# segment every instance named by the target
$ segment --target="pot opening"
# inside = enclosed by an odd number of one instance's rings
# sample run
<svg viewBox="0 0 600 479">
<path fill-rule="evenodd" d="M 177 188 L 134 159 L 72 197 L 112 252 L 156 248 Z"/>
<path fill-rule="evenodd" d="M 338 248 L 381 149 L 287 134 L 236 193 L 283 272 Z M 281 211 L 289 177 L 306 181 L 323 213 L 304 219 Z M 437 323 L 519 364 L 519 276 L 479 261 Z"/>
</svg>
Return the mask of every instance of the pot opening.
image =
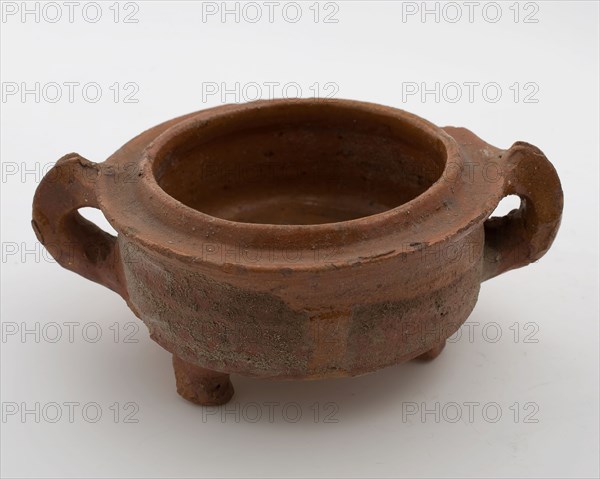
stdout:
<svg viewBox="0 0 600 479">
<path fill-rule="evenodd" d="M 208 215 L 236 222 L 285 225 L 310 225 L 340 222 L 368 216 L 395 208 L 419 196 L 441 177 L 445 165 L 446 151 L 442 141 L 432 132 L 402 116 L 340 104 L 321 103 L 317 100 L 309 103 L 288 103 L 230 112 L 193 123 L 164 143 L 154 158 L 153 169 L 157 182 L 164 191 L 182 203 Z"/>
</svg>

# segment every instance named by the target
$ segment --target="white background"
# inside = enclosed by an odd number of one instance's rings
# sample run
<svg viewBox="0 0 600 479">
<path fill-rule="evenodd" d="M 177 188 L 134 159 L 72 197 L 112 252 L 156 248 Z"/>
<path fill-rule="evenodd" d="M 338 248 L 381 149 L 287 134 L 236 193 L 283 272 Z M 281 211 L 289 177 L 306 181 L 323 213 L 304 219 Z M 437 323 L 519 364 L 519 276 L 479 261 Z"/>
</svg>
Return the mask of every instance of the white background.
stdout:
<svg viewBox="0 0 600 479">
<path fill-rule="evenodd" d="M 2 417 L 2 475 L 8 477 L 405 477 L 598 477 L 598 312 L 599 8 L 597 2 L 537 2 L 529 5 L 500 2 L 502 17 L 493 24 L 497 11 L 481 2 L 470 22 L 468 6 L 459 2 L 463 18 L 452 24 L 457 12 L 439 3 L 440 17 L 403 14 L 420 3 L 352 1 L 319 6 L 320 18 L 315 23 L 313 2 L 301 3 L 302 18 L 293 24 L 293 9 L 284 18 L 280 1 L 271 24 L 262 2 L 263 19 L 252 24 L 256 11 L 243 10 L 238 23 L 232 15 L 203 17 L 200 2 L 137 2 L 136 24 L 122 21 L 134 8 L 120 4 L 118 23 L 112 2 L 102 3 L 100 21 L 91 23 L 97 12 L 76 7 L 72 24 L 62 1 L 62 20 L 52 23 L 57 11 L 40 10 L 40 18 L 5 15 L 2 20 L 2 86 L 5 94 L 16 84 L 20 91 L 2 98 L 1 133 L 2 181 L 2 320 L 4 333 L 18 327 L 17 335 L 4 334 L 1 346 L 3 412 L 17 405 L 17 414 Z M 218 94 L 203 99 L 202 89 L 213 83 L 235 89 L 235 83 L 263 85 L 262 98 L 270 97 L 266 82 L 298 83 L 304 96 L 315 96 L 315 85 L 336 84 L 336 97 L 370 101 L 406 109 L 441 125 L 466 126 L 490 143 L 507 149 L 517 139 L 540 146 L 557 168 L 566 195 L 563 224 L 552 250 L 538 263 L 486 282 L 470 320 L 473 336 L 467 330 L 432 363 L 407 363 L 358 378 L 312 382 L 270 382 L 233 377 L 236 395 L 226 409 L 204 410 L 177 397 L 169 354 L 149 339 L 146 330 L 116 294 L 59 267 L 41 250 L 30 227 L 32 195 L 45 167 L 73 150 L 99 163 L 134 135 L 166 119 L 223 102 Z M 503 96 L 497 101 L 479 86 L 470 102 L 465 81 L 499 85 Z M 432 89 L 439 81 L 441 97 L 402 94 L 413 84 Z M 98 83 L 103 96 L 94 104 L 92 89 L 83 97 L 81 84 Z M 96 402 L 103 415 L 92 423 L 93 409 L 84 418 L 81 405 Z M 55 331 L 44 327 L 51 322 L 62 326 L 63 338 L 52 344 Z M 451 82 L 463 85 L 463 98 L 455 103 Z M 129 401 L 135 404 L 134 423 L 124 421 Z M 62 98 L 55 103 L 51 82 L 63 85 Z M 39 81 L 41 94 L 21 96 L 21 88 L 34 88 Z M 90 341 L 93 323 L 100 324 L 102 339 Z M 243 90 L 224 99 L 228 102 L 245 101 Z M 137 343 L 123 342 L 135 323 Z M 60 403 L 63 416 L 55 424 L 53 403 Z M 78 82 L 72 103 L 65 82 Z M 65 321 L 78 324 L 71 343 Z M 78 403 L 72 423 L 65 402 Z M 20 414 L 39 403 L 41 414 Z M 135 103 L 124 102 L 123 94 L 134 92 Z M 338 23 L 325 23 L 322 15 L 330 13 Z M 22 338 L 23 328 L 41 331 Z M 115 423 L 114 402 L 121 413 Z M 303 417 L 293 423 L 298 407 Z M 472 418 L 467 403 L 475 403 Z"/>
</svg>

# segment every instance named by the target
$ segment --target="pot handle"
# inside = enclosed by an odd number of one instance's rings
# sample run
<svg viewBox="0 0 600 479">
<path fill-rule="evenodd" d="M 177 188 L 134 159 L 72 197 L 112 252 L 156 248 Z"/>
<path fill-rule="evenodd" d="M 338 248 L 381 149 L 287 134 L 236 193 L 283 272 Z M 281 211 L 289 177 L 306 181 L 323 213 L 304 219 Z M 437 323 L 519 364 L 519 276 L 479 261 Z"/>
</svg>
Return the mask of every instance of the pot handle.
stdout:
<svg viewBox="0 0 600 479">
<path fill-rule="evenodd" d="M 60 265 L 84 277 L 107 287 L 125 297 L 126 295 L 117 239 L 80 215 L 77 210 L 82 207 L 99 207 L 94 187 L 100 172 L 99 164 L 91 162 L 75 153 L 70 153 L 59 159 L 52 169 L 45 175 L 36 190 L 33 203 L 32 226 L 38 239 Z"/>
<path fill-rule="evenodd" d="M 502 217 L 493 217 L 486 220 L 484 224 L 485 237 L 483 275 L 483 280 L 489 279 L 509 270 L 524 266 L 540 259 L 551 246 L 560 225 L 563 207 L 563 194 L 559 178 L 553 166 L 542 152 L 536 147 L 524 142 L 517 142 L 503 155 L 502 164 L 504 180 L 503 196 L 518 195 L 521 199 L 521 206 Z"/>
</svg>

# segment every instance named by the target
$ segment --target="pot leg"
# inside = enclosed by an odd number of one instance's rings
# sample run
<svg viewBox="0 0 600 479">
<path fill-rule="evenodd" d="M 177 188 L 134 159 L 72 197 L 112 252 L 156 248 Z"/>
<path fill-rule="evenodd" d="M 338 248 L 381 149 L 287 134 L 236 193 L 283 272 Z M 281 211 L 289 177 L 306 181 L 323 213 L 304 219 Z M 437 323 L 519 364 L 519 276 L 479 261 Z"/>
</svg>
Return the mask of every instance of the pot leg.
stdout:
<svg viewBox="0 0 600 479">
<path fill-rule="evenodd" d="M 440 343 L 431 349 L 420 355 L 415 359 L 427 361 L 432 360 L 439 356 L 445 347 L 446 346 L 446 342 L 444 339 L 444 341 Z"/>
<path fill-rule="evenodd" d="M 233 387 L 230 381 L 229 374 L 221 373 L 206 369 L 184 361 L 177 356 L 173 354 L 173 364 L 176 380 L 177 391 L 180 396 L 187 400 L 199 405 L 208 406 L 213 406 L 225 404 L 231 399 L 234 393 Z"/>
</svg>

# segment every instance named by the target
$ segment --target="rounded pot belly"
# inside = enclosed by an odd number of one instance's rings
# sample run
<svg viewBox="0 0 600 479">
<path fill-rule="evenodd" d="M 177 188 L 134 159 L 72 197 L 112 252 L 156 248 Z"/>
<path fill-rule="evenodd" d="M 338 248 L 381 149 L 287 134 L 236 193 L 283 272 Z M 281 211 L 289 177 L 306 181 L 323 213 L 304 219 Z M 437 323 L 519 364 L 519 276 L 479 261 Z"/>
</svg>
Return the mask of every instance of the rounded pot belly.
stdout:
<svg viewBox="0 0 600 479">
<path fill-rule="evenodd" d="M 481 281 L 483 230 L 480 226 L 466 236 L 409 253 L 366 260 L 345 268 L 323 268 L 305 271 L 282 266 L 258 271 L 249 271 L 238 268 L 209 268 L 190 267 L 135 246 L 136 254 L 124 263 L 130 306 L 148 326 L 152 338 L 165 348 L 186 361 L 211 370 L 270 378 L 320 378 L 361 374 L 417 357 L 442 343 L 460 327 L 475 306 Z M 124 250 L 133 250 L 132 245 L 123 245 Z"/>
</svg>

